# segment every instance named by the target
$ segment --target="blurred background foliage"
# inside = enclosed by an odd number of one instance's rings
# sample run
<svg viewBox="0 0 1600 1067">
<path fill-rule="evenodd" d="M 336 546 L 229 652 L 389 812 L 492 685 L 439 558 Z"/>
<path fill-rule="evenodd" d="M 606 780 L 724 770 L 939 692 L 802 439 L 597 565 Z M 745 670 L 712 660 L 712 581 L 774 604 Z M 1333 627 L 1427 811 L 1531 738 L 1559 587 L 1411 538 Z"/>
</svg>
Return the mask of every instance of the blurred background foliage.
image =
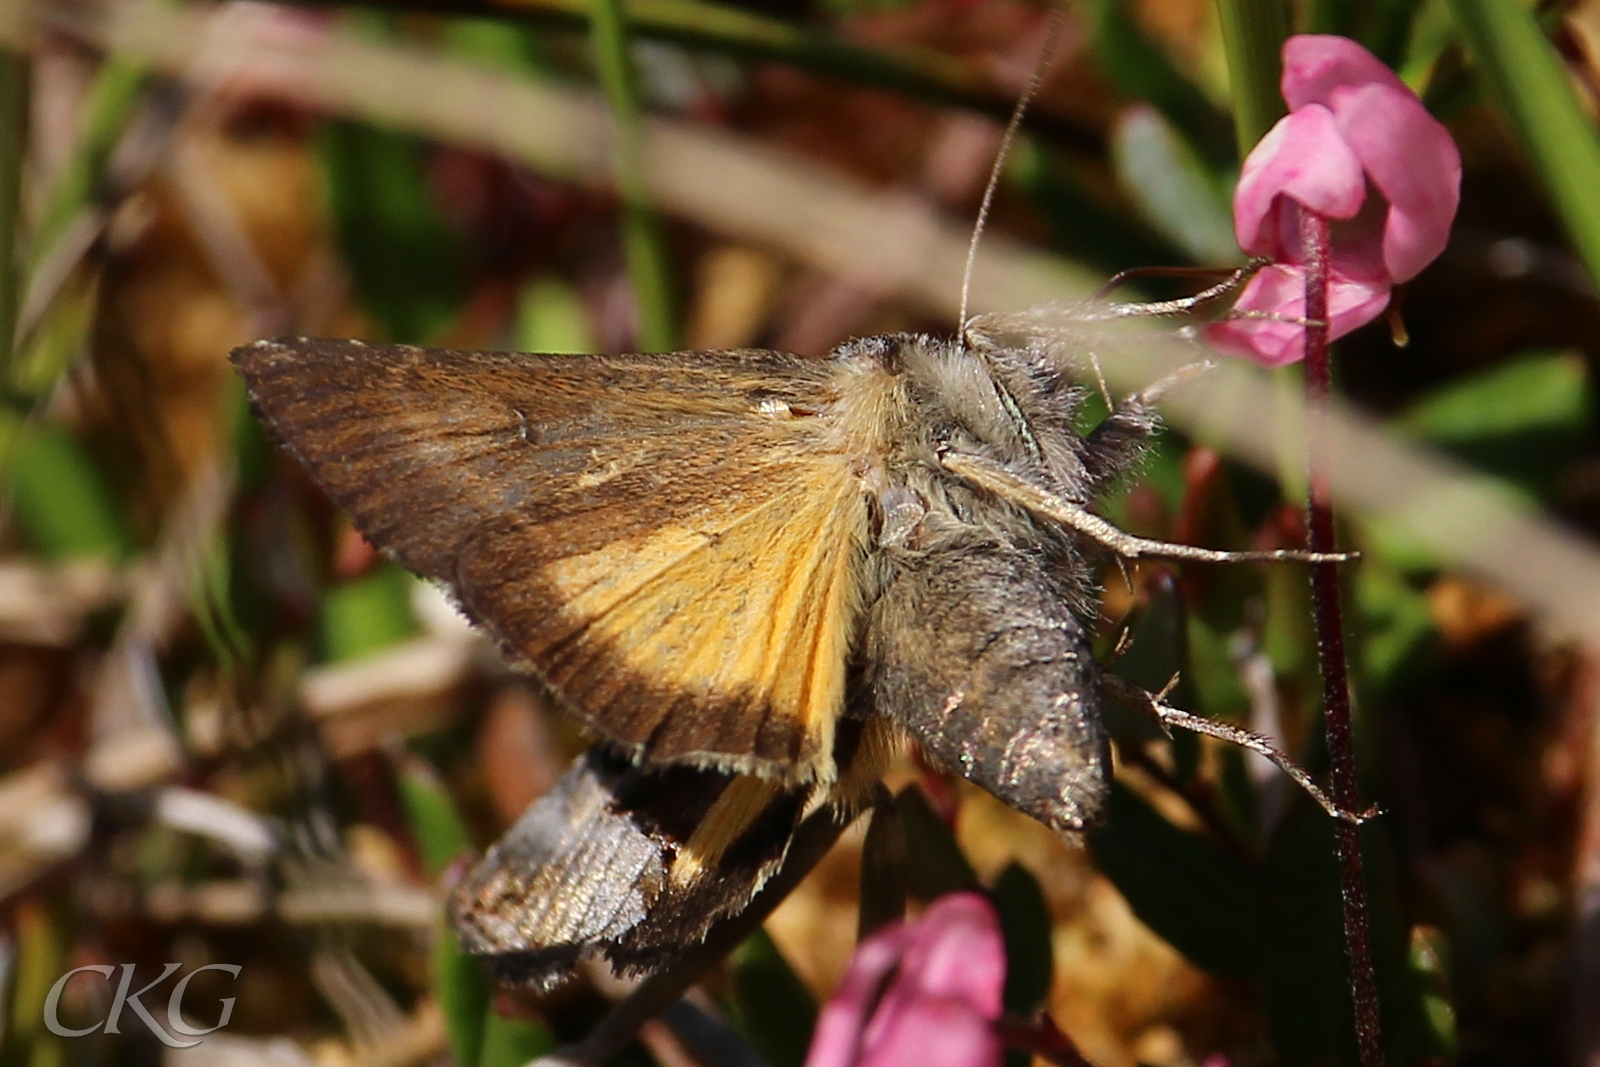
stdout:
<svg viewBox="0 0 1600 1067">
<path fill-rule="evenodd" d="M 916 301 L 757 238 L 706 226 L 653 203 L 644 124 L 664 115 L 971 222 L 1005 115 L 1038 56 L 1048 11 L 1023 0 L 379 0 L 364 4 L 0 2 L 0 340 L 0 545 L 0 983 L 9 1008 L 0 1057 L 6 1067 L 194 1062 L 333 1067 L 513 1067 L 587 1030 L 619 990 L 595 980 L 543 1001 L 494 991 L 439 924 L 437 886 L 556 778 L 583 740 L 495 661 L 435 591 L 378 557 L 260 432 L 225 362 L 230 347 L 259 336 L 301 333 L 544 352 L 765 345 L 816 356 L 859 333 L 953 327 Z M 1275 34 L 1291 29 L 1352 34 L 1401 72 L 1459 138 L 1466 164 L 1463 211 L 1449 250 L 1403 294 L 1404 333 L 1371 327 L 1338 346 L 1342 390 L 1398 436 L 1452 453 L 1529 507 L 1600 534 L 1600 432 L 1593 414 L 1600 262 L 1600 3 L 1498 0 L 1076 1 L 1060 54 L 1006 169 L 992 228 L 1104 276 L 1131 266 L 1234 263 L 1228 203 L 1240 139 L 1273 120 Z M 1346 538 L 1367 554 L 1350 579 L 1364 792 L 1387 812 L 1365 830 L 1390 1063 L 1590 1064 L 1600 1048 L 1600 653 L 1398 534 L 1351 516 Z M 1012 968 L 1005 1003 L 1019 1017 L 1044 1009 L 1099 1066 L 1350 1062 L 1353 1053 L 1329 823 L 1278 774 L 1238 751 L 1113 715 L 1120 763 L 1110 819 L 1079 850 L 964 784 L 910 760 L 894 772 L 916 899 L 978 883 L 1000 903 Z M 1271 734 L 1315 772 L 1324 770 L 1305 575 L 1293 570 L 1140 568 L 1106 579 L 1103 645 L 1134 635 L 1118 673 L 1155 689 L 1177 673 L 1176 704 Z M 307 108 L 220 44 L 227 34 L 290 46 L 345 42 L 403 62 L 443 61 L 516 84 L 593 89 L 621 137 L 614 182 L 579 181 L 474 143 L 420 139 L 403 119 L 445 105 L 400 76 L 381 85 L 388 117 Z M 859 826 L 757 935 L 703 984 L 703 999 L 772 1067 L 799 1067 L 813 1018 L 854 946 Z M 1222 547 L 1287 545 L 1302 537 L 1296 493 L 1173 431 L 1104 512 L 1138 533 Z M 139 1027 L 67 1041 L 41 1026 L 45 992 L 73 965 L 240 963 L 240 980 L 195 981 L 189 1004 L 237 998 L 230 1025 L 190 1052 L 167 1051 Z M 718 1059 L 659 1022 L 623 1058 L 668 1067 Z M 101 1019 L 102 987 L 69 985 L 62 1020 Z"/>
</svg>

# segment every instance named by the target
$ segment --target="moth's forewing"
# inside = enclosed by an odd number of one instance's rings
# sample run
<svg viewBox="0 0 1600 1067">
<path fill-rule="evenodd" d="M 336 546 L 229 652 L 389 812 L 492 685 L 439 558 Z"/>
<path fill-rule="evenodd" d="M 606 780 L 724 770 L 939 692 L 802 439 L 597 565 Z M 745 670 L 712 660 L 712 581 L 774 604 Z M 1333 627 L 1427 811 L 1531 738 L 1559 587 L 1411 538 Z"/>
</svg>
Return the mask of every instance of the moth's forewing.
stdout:
<svg viewBox="0 0 1600 1067">
<path fill-rule="evenodd" d="M 1001 800 L 1063 832 L 1076 832 L 1099 821 L 1108 792 L 1109 742 L 1102 719 L 1100 670 L 1082 623 L 1069 610 L 1067 593 L 1033 553 L 1000 542 L 928 554 L 902 571 L 873 607 L 867 629 L 868 695 L 873 707 L 918 739 L 929 758 L 990 791 Z"/>
<path fill-rule="evenodd" d="M 332 340 L 261 341 L 233 353 L 264 423 L 370 539 L 415 572 L 447 584 L 468 614 L 500 641 L 511 659 L 541 677 L 574 715 L 635 758 L 758 773 L 794 782 L 830 778 L 834 720 L 843 702 L 849 648 L 856 635 L 867 505 L 834 411 L 840 391 L 836 364 L 753 350 L 622 356 L 552 356 L 436 350 Z"/>
<path fill-rule="evenodd" d="M 624 973 L 651 973 L 703 939 L 717 921 L 741 911 L 783 862 L 795 829 L 821 786 L 786 787 L 767 780 L 687 767 L 641 768 L 597 748 L 580 758 L 549 794 L 534 803 L 453 892 L 450 915 L 466 951 L 483 957 L 502 980 L 545 989 L 565 979 L 581 958 L 602 956 Z"/>
</svg>

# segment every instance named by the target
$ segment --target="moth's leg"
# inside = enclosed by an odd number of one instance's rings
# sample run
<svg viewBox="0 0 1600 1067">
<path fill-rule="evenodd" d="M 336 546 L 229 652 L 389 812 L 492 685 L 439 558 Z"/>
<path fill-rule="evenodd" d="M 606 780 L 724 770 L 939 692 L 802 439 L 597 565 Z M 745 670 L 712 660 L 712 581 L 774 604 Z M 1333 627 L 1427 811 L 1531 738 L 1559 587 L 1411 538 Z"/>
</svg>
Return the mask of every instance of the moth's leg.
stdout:
<svg viewBox="0 0 1600 1067">
<path fill-rule="evenodd" d="M 1159 317 L 1190 313 L 1210 302 L 1239 290 L 1263 267 L 1270 263 L 1269 259 L 1256 256 L 1240 267 L 1225 271 L 1225 277 L 1204 290 L 1186 297 L 1165 301 L 1109 303 L 1105 317 Z M 1136 268 L 1120 272 L 1107 281 L 1090 300 L 1103 300 L 1127 281 L 1140 277 L 1198 277 L 1223 273 L 1213 269 L 1177 267 L 1173 268 Z"/>
<path fill-rule="evenodd" d="M 1106 696 L 1152 716 L 1169 735 L 1172 726 L 1223 740 L 1266 757 L 1312 797 L 1331 816 L 1356 826 L 1382 813 L 1376 805 L 1358 813 L 1342 808 L 1324 793 L 1300 766 L 1263 736 L 1233 725 L 1212 720 L 1175 708 L 1165 703 L 1162 695 L 1153 694 L 1108 674 L 1103 678 Z"/>
<path fill-rule="evenodd" d="M 1112 404 L 1102 379 L 1097 355 L 1091 350 L 1089 354 L 1110 414 L 1087 435 L 1084 459 L 1093 488 L 1103 485 L 1133 468 L 1142 455 L 1159 422 L 1154 406 L 1161 396 L 1173 387 L 1214 367 L 1213 361 L 1202 359 L 1185 365 L 1125 399 L 1119 404 Z"/>
<path fill-rule="evenodd" d="M 946 469 L 1038 515 L 1067 525 L 1126 558 L 1160 558 L 1194 562 L 1222 563 L 1269 562 L 1345 562 L 1360 558 L 1358 553 L 1322 553 L 1299 550 L 1237 551 L 1215 550 L 1148 539 L 1129 534 L 1080 505 L 1027 480 L 1000 464 L 980 456 L 951 452 L 943 455 L 940 460 Z"/>
</svg>

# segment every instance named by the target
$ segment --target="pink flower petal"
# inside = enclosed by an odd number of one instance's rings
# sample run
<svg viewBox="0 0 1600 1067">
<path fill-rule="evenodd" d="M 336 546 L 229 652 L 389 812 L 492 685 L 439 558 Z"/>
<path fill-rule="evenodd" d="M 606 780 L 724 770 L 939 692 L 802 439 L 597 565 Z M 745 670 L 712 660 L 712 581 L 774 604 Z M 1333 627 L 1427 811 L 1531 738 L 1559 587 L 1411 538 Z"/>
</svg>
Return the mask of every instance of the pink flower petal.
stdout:
<svg viewBox="0 0 1600 1067">
<path fill-rule="evenodd" d="M 1003 943 L 995 910 L 987 899 L 973 892 L 950 894 L 934 902 L 916 924 L 917 935 L 906 954 L 902 967 L 902 984 L 917 995 L 961 998 L 992 1019 L 999 1016 L 1006 966 Z"/>
<path fill-rule="evenodd" d="M 1353 40 L 1342 36 L 1301 34 L 1290 37 L 1282 48 L 1283 73 L 1280 85 L 1282 94 L 1291 111 L 1313 103 L 1331 106 L 1336 92 L 1346 87 L 1369 85 L 1380 86 L 1415 98 L 1411 91 L 1397 75 L 1365 48 Z"/>
<path fill-rule="evenodd" d="M 1356 216 L 1366 196 L 1366 181 L 1360 161 L 1347 143 L 1332 112 L 1322 106 L 1312 105 L 1298 109 L 1279 121 L 1256 146 L 1245 160 L 1234 196 L 1236 237 L 1244 251 L 1278 260 L 1297 260 L 1298 239 L 1292 221 L 1285 233 L 1281 199 L 1285 197 L 1329 218 L 1348 219 Z"/>
<path fill-rule="evenodd" d="M 1240 356 L 1267 367 L 1281 367 L 1304 359 L 1304 326 L 1295 320 L 1304 318 L 1304 271 L 1300 266 L 1276 264 L 1262 269 L 1247 285 L 1233 310 L 1282 318 L 1231 318 L 1208 325 L 1203 333 L 1207 344 L 1222 353 Z M 1381 280 L 1353 279 L 1335 273 L 1329 284 L 1330 340 L 1340 337 L 1377 318 L 1388 304 L 1391 287 Z"/>
<path fill-rule="evenodd" d="M 1382 258 L 1393 281 L 1410 280 L 1444 249 L 1459 201 L 1461 166 L 1459 152 L 1447 130 L 1429 114 L 1415 94 L 1388 68 L 1357 43 L 1346 38 L 1326 35 L 1297 35 L 1284 44 L 1282 92 L 1292 111 L 1319 105 L 1333 112 L 1340 133 L 1390 207 L 1382 238 Z"/>
<path fill-rule="evenodd" d="M 1391 204 L 1381 244 L 1388 271 L 1396 282 L 1409 281 L 1444 250 L 1459 203 L 1461 164 L 1459 152 L 1448 131 L 1432 117 L 1410 91 L 1401 96 L 1375 84 L 1342 92 L 1334 110 L 1340 129 L 1374 185 Z"/>
<path fill-rule="evenodd" d="M 957 893 L 938 899 L 916 922 L 889 927 L 860 943 L 841 986 L 821 1011 L 805 1067 L 997 1067 L 1001 1046 L 990 1025 L 1000 1014 L 1006 965 L 997 916 L 987 899 L 976 893 Z"/>
<path fill-rule="evenodd" d="M 861 1053 L 862 1035 L 878 1002 L 883 982 L 899 963 L 914 934 L 913 929 L 902 923 L 884 928 L 860 943 L 857 947 L 845 977 L 819 1013 L 805 1067 L 849 1067 L 857 1062 Z"/>
<path fill-rule="evenodd" d="M 999 1067 L 1003 1044 L 991 1026 L 992 1019 L 976 1009 L 962 997 L 925 997 L 905 1006 L 878 1040 L 868 1044 L 860 1061 L 860 1067 Z"/>
</svg>

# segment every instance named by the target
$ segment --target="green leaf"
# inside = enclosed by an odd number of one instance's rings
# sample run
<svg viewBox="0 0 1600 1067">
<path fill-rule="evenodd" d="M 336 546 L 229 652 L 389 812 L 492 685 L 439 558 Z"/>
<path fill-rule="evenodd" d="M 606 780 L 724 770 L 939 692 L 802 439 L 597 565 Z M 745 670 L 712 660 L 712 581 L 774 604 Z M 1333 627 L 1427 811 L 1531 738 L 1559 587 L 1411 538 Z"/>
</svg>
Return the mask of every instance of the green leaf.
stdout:
<svg viewBox="0 0 1600 1067">
<path fill-rule="evenodd" d="M 1465 379 L 1447 384 L 1413 405 L 1394 421 L 1395 427 L 1436 444 L 1473 466 L 1509 481 L 1538 497 L 1549 495 L 1569 463 L 1575 459 L 1594 416 L 1584 359 L 1575 352 L 1543 352 L 1522 355 Z"/>
<path fill-rule="evenodd" d="M 449 864 L 472 849 L 472 843 L 446 786 L 428 762 L 409 754 L 401 754 L 397 759 L 397 782 L 410 829 L 419 851 L 427 876 L 438 878 Z"/>
<path fill-rule="evenodd" d="M 1251 873 L 1235 856 L 1210 839 L 1176 828 L 1127 788 L 1113 782 L 1105 824 L 1088 834 L 1088 843 L 1097 866 L 1116 885 L 1138 918 L 1195 964 L 1218 976 L 1239 977 L 1251 974 L 1255 964 L 1256 918 L 1259 906 Z"/>
<path fill-rule="evenodd" d="M 1450 0 L 1451 9 L 1488 93 L 1522 145 L 1577 252 L 1587 265 L 1591 281 L 1600 288 L 1600 196 L 1600 144 L 1589 116 L 1575 94 L 1567 67 L 1528 6 L 1515 0 Z"/>
<path fill-rule="evenodd" d="M 1181 256 L 1179 249 L 1139 221 L 1119 213 L 1089 194 L 1086 183 L 1075 174 L 1065 156 L 1025 140 L 1017 143 L 1007 170 L 1007 177 L 1016 181 L 1051 228 L 1054 247 L 1062 254 L 1110 274 L 1134 267 L 1175 263 Z"/>
<path fill-rule="evenodd" d="M 7 48 L 0 48 L 0 368 L 9 368 L 25 280 L 21 228 L 21 195 L 29 129 L 31 59 L 26 53 Z M 9 373 L 0 372 L 0 382 L 9 382 Z"/>
<path fill-rule="evenodd" d="M 520 293 L 514 335 L 514 344 L 518 351 L 538 353 L 590 353 L 598 350 L 587 309 L 573 286 L 555 277 L 543 276 L 526 285 Z"/>
<path fill-rule="evenodd" d="M 460 237 L 449 227 L 433 198 L 425 172 L 422 148 L 415 139 L 391 130 L 343 120 L 329 123 L 324 130 L 322 152 L 330 205 L 341 247 L 363 305 L 382 326 L 388 340 L 420 344 L 432 339 L 454 318 L 466 294 L 465 251 Z"/>
<path fill-rule="evenodd" d="M 1396 427 L 1442 445 L 1466 445 L 1485 439 L 1496 440 L 1529 434 L 1554 433 L 1566 436 L 1580 436 L 1592 421 L 1592 405 L 1588 395 L 1586 364 L 1579 352 L 1525 352 L 1477 374 L 1447 384 L 1412 405 L 1393 421 Z"/>
<path fill-rule="evenodd" d="M 1404 58 L 1413 23 L 1422 4 L 1416 0 L 1313 0 L 1307 5 L 1302 32 L 1316 34 L 1333 34 L 1356 39 L 1387 65 L 1394 67 Z"/>
<path fill-rule="evenodd" d="M 731 959 L 732 980 L 728 1004 L 730 1020 L 754 1050 L 772 1067 L 802 1067 L 818 1014 L 818 1005 L 807 988 L 784 958 L 765 930 L 758 930 L 736 950 Z"/>
<path fill-rule="evenodd" d="M 1002 1005 L 1009 1014 L 1025 1019 L 1033 1017 L 1044 1003 L 1050 991 L 1053 975 L 1052 921 L 1044 895 L 1037 881 L 1027 869 L 1014 862 L 1003 869 L 988 892 L 998 912 L 1005 947 L 1007 966 Z"/>
<path fill-rule="evenodd" d="M 1379 692 L 1389 691 L 1407 675 L 1419 673 L 1425 661 L 1425 653 L 1436 636 L 1433 614 L 1425 594 L 1414 587 L 1380 555 L 1363 560 L 1354 577 L 1355 604 L 1362 620 L 1358 630 L 1364 637 L 1358 646 L 1359 663 L 1364 683 Z"/>
<path fill-rule="evenodd" d="M 1232 134 L 1228 118 L 1217 110 L 1199 87 L 1176 68 L 1159 45 L 1148 37 L 1130 14 L 1132 7 L 1123 0 L 1096 0 L 1092 6 L 1094 45 L 1098 61 L 1120 90 L 1132 98 L 1145 101 L 1161 112 L 1193 148 L 1213 166 L 1228 165 L 1233 159 Z"/>
<path fill-rule="evenodd" d="M 549 59 L 540 37 L 532 28 L 486 18 L 454 18 L 446 21 L 443 26 L 444 42 L 452 53 L 482 66 L 518 73 L 543 71 L 549 66 Z"/>
<path fill-rule="evenodd" d="M 420 630 L 410 606 L 412 578 L 394 563 L 385 561 L 361 577 L 335 585 L 326 591 L 320 606 L 319 631 L 323 656 L 328 662 L 339 662 L 369 654 L 416 635 Z"/>
<path fill-rule="evenodd" d="M 430 959 L 430 971 L 434 995 L 439 1005 L 452 1057 L 456 1065 L 478 1064 L 483 1059 L 486 1031 L 492 1026 L 491 987 L 480 962 L 462 951 L 449 924 L 440 918 Z"/>
<path fill-rule="evenodd" d="M 1157 110 L 1143 105 L 1126 109 L 1118 119 L 1112 135 L 1112 161 L 1124 192 L 1134 201 L 1145 219 L 1196 263 L 1218 265 L 1240 261 L 1241 254 L 1234 237 L 1229 199 L 1199 158 Z"/>
<path fill-rule="evenodd" d="M 1281 50 L 1290 33 L 1288 5 L 1282 0 L 1218 0 L 1218 11 L 1228 66 L 1234 109 L 1235 141 L 1239 159 L 1243 159 L 1259 140 L 1287 110 L 1280 93 Z"/>
<path fill-rule="evenodd" d="M 1272 1041 L 1279 1058 L 1288 1063 L 1326 1062 L 1337 1050 L 1348 1064 L 1354 1048 L 1354 1019 L 1345 967 L 1337 863 L 1328 816 L 1304 804 L 1294 804 L 1274 835 L 1263 867 L 1263 905 L 1259 917 L 1262 951 L 1260 983 Z"/>
<path fill-rule="evenodd" d="M 522 1067 L 555 1050 L 559 1043 L 556 1038 L 546 1027 L 530 1021 L 503 1016 L 491 1010 L 486 1014 L 481 1051 L 478 1061 L 479 1067 Z"/>
<path fill-rule="evenodd" d="M 31 546 L 51 561 L 82 557 L 125 559 L 132 544 L 117 499 L 92 457 L 76 438 L 55 422 L 39 422 L 23 425 L 17 416 L 6 414 L 4 432 L 10 439 L 9 475 L 14 495 L 16 520 Z"/>
<path fill-rule="evenodd" d="M 664 228 L 653 206 L 642 151 L 642 115 L 631 49 L 631 32 L 624 0 L 592 0 L 590 7 L 592 43 L 599 80 L 613 120 L 613 177 L 622 201 L 621 219 L 624 250 L 637 316 L 638 345 L 646 351 L 667 352 L 679 347 Z"/>
<path fill-rule="evenodd" d="M 924 901 L 930 901 L 944 894 L 977 887 L 977 877 L 949 829 L 932 808 L 919 787 L 910 784 L 895 796 L 895 804 L 903 819 L 907 858 L 907 886 L 912 895 Z"/>
<path fill-rule="evenodd" d="M 1263 907 L 1257 919 L 1261 932 L 1261 983 L 1271 1037 L 1279 1058 L 1288 1063 L 1357 1062 L 1332 819 L 1303 797 L 1278 826 L 1263 869 Z M 1423 1060 L 1431 1032 L 1408 956 L 1409 939 L 1397 893 L 1393 851 L 1381 820 L 1364 824 L 1361 832 L 1372 956 L 1376 971 L 1386 1064 L 1416 1064 Z"/>
<path fill-rule="evenodd" d="M 1443 932 L 1433 927 L 1416 926 L 1412 928 L 1409 957 L 1411 974 L 1420 992 L 1422 1007 L 1428 1029 L 1426 1045 L 1429 1052 L 1445 1062 L 1455 1062 L 1459 1045 L 1456 1013 L 1451 994 L 1449 940 Z"/>
<path fill-rule="evenodd" d="M 491 989 L 480 962 L 462 951 L 451 928 L 441 917 L 430 961 L 434 992 L 440 1006 L 452 1055 L 457 1065 L 479 1064 L 484 1049 L 486 1030 L 492 1026 Z M 447 788 L 427 762 L 404 751 L 396 759 L 396 781 L 409 826 L 428 876 L 436 880 L 451 862 L 471 850 L 470 840 Z"/>
</svg>

